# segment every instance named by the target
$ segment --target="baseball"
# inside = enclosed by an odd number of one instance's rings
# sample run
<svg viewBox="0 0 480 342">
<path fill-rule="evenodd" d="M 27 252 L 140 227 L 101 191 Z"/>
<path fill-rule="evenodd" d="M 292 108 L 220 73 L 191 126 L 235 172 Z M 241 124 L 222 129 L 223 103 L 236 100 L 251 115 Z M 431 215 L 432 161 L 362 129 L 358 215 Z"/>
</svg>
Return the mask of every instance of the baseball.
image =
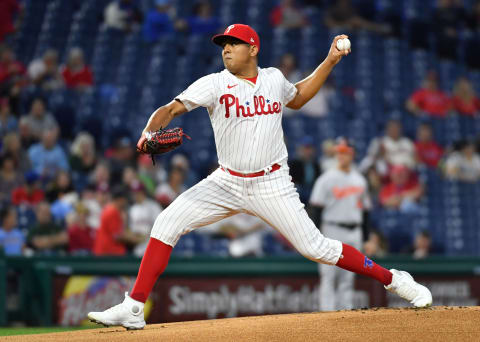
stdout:
<svg viewBox="0 0 480 342">
<path fill-rule="evenodd" d="M 349 39 L 347 38 L 343 38 L 345 39 L 338 39 L 336 45 L 338 50 L 346 50 L 350 49 L 351 45 L 351 43 Z"/>
</svg>

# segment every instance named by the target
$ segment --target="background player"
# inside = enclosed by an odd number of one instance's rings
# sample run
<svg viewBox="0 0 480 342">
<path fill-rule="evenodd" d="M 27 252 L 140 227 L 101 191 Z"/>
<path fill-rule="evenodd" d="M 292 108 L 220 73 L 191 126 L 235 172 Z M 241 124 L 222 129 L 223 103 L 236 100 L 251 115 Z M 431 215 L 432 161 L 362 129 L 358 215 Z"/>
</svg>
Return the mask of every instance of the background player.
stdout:
<svg viewBox="0 0 480 342">
<path fill-rule="evenodd" d="M 287 150 L 284 142 L 281 122 L 283 106 L 298 110 L 317 93 L 334 67 L 350 50 L 338 50 L 336 42 L 348 36 L 340 35 L 335 37 L 326 58 L 311 75 L 294 85 L 287 81 L 277 68 L 259 68 L 257 58 L 260 48 L 260 41 L 257 34 L 251 27 L 241 24 L 229 25 L 224 34 L 213 37 L 213 42 L 223 47 L 222 56 L 226 70 L 200 78 L 168 104 L 157 109 L 151 116 L 136 147 L 141 150 L 150 132 L 166 127 L 174 117 L 201 106 L 206 107 L 212 124 L 220 167 L 206 178 L 182 194 L 160 214 L 155 222 L 147 248 L 143 257 L 135 284 L 130 295 L 126 294 L 125 301 L 103 312 L 90 312 L 88 316 L 90 320 L 106 325 L 120 325 L 130 329 L 140 329 L 145 326 L 143 306 L 157 279 L 167 265 L 171 251 L 183 234 L 241 212 L 257 216 L 279 231 L 305 257 L 316 262 L 330 264 L 377 279 L 389 289 L 419 307 L 430 305 L 432 300 L 429 290 L 418 283 L 406 272 L 389 271 L 370 260 L 353 247 L 323 236 L 308 216 L 291 181 L 287 161 Z"/>
<path fill-rule="evenodd" d="M 360 250 L 363 239 L 362 226 L 367 224 L 367 211 L 372 207 L 367 191 L 367 182 L 361 173 L 355 170 L 352 164 L 354 156 L 354 147 L 345 138 L 338 138 L 335 148 L 337 163 L 337 167 L 327 171 L 317 178 L 312 191 L 310 199 L 314 221 L 326 237 L 339 240 Z M 353 308 L 354 282 L 354 273 L 324 264 L 318 264 L 320 276 L 320 310 L 328 311 Z"/>
</svg>

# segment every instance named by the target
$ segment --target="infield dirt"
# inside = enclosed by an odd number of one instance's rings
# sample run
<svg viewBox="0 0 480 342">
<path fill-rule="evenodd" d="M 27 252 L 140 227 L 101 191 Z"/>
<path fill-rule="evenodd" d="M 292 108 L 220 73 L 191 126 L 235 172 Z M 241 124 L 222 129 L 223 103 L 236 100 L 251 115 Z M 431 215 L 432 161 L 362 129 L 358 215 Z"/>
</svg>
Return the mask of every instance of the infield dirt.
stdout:
<svg viewBox="0 0 480 342">
<path fill-rule="evenodd" d="M 408 341 L 480 341 L 480 307 L 442 307 L 424 309 L 404 308 L 378 308 L 359 310 L 262 316 L 149 325 L 142 331 L 127 331 L 122 328 L 108 328 L 35 335 L 12 336 L 1 339 L 7 341 L 66 341 L 70 342 L 89 341 L 125 342 L 132 341 L 210 341 L 239 341 L 243 342 L 256 341 L 387 341 L 395 342 Z"/>
</svg>

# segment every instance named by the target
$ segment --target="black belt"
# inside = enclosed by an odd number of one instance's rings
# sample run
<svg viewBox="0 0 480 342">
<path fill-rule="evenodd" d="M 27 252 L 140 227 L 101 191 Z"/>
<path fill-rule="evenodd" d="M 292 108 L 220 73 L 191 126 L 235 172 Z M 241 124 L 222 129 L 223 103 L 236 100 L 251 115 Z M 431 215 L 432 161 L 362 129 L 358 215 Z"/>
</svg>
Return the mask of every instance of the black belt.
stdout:
<svg viewBox="0 0 480 342">
<path fill-rule="evenodd" d="M 348 229 L 352 230 L 356 228 L 361 226 L 361 224 L 359 223 L 348 223 L 332 222 L 326 221 L 323 223 L 330 225 L 332 225 Z"/>
</svg>

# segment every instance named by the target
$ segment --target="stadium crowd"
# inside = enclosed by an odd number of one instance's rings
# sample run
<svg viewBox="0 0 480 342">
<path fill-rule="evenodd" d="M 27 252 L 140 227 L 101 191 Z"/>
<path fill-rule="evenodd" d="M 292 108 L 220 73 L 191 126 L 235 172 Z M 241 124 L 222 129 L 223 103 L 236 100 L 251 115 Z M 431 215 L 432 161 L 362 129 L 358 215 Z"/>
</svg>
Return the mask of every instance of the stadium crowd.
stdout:
<svg viewBox="0 0 480 342">
<path fill-rule="evenodd" d="M 96 86 L 95 75 L 80 48 L 71 48 L 64 61 L 59 59 L 60 52 L 52 48 L 26 65 L 17 59 L 11 46 L 22 23 L 22 11 L 29 1 L 5 0 L 0 3 L 0 191 L 0 243 L 6 255 L 65 254 L 124 255 L 128 253 L 142 255 L 152 226 L 158 214 L 180 194 L 201 179 L 202 174 L 190 161 L 188 155 L 179 152 L 153 166 L 150 156 L 136 154 L 135 148 L 136 136 L 127 134 L 113 137 L 107 147 L 88 131 L 73 131 L 68 118 L 50 111 L 49 101 L 60 91 L 70 90 L 73 95 L 93 91 Z M 418 175 L 418 168 L 440 169 L 445 178 L 462 182 L 480 182 L 479 137 L 464 137 L 452 146 L 443 146 L 438 143 L 428 120 L 418 125 L 414 140 L 403 134 L 401 120 L 393 119 L 386 124 L 384 135 L 372 139 L 365 155 L 356 156 L 358 169 L 368 177 L 371 195 L 377 206 L 407 214 L 417 212 L 427 189 Z M 155 0 L 151 9 L 143 14 L 135 0 L 113 0 L 104 8 L 103 29 L 124 32 L 141 31 L 145 43 L 156 42 L 162 35 L 180 32 L 209 36 L 224 29 L 209 1 L 198 1 L 191 10 L 191 17 L 177 17 L 173 1 Z M 371 13 L 376 10 L 369 5 L 357 7 L 363 1 L 294 1 L 282 0 L 270 13 L 271 27 L 291 30 L 311 25 L 305 12 L 311 6 L 318 6 L 325 10 L 324 25 L 329 28 L 368 30 L 380 35 L 402 36 L 397 17 L 391 12 L 383 22 L 378 22 Z M 431 70 L 418 90 L 405 99 L 405 110 L 415 117 L 441 120 L 449 116 L 477 117 L 480 113 L 480 101 L 469 78 L 460 75 L 453 89 L 441 89 L 436 72 Z M 480 0 L 473 3 L 472 11 L 467 11 L 461 1 L 440 0 L 427 29 L 435 38 L 435 50 L 440 58 L 456 60 L 458 56 L 454 47 L 457 35 L 467 35 L 472 48 L 465 52 L 465 60 L 470 68 L 480 68 Z M 294 155 L 290 156 L 291 174 L 304 203 L 308 203 L 309 194 L 316 178 L 324 171 L 336 166 L 332 140 L 319 141 L 307 135 Z M 258 233 L 265 225 L 257 219 L 243 218 L 223 222 L 200 233 L 229 239 L 228 250 L 232 256 L 261 255 L 263 234 L 271 234 L 278 243 L 288 249 L 287 243 L 268 229 L 265 233 Z M 320 118 L 329 115 L 336 115 L 329 108 L 331 95 L 338 91 L 333 77 L 302 111 L 302 115 Z M 377 226 L 365 239 L 365 252 L 369 255 L 384 255 L 389 252 L 386 240 Z M 428 231 L 420 231 L 410 246 L 405 246 L 405 251 L 420 258 L 429 254 L 432 242 Z M 287 54 L 282 57 L 277 66 L 292 83 L 300 80 L 307 71 L 298 69 L 294 55 Z M 429 42 L 422 39 L 423 34 L 405 37 L 413 49 L 427 48 Z M 411 26 L 425 29 L 426 21 L 412 21 Z M 286 110 L 285 118 L 296 114 Z"/>
</svg>

